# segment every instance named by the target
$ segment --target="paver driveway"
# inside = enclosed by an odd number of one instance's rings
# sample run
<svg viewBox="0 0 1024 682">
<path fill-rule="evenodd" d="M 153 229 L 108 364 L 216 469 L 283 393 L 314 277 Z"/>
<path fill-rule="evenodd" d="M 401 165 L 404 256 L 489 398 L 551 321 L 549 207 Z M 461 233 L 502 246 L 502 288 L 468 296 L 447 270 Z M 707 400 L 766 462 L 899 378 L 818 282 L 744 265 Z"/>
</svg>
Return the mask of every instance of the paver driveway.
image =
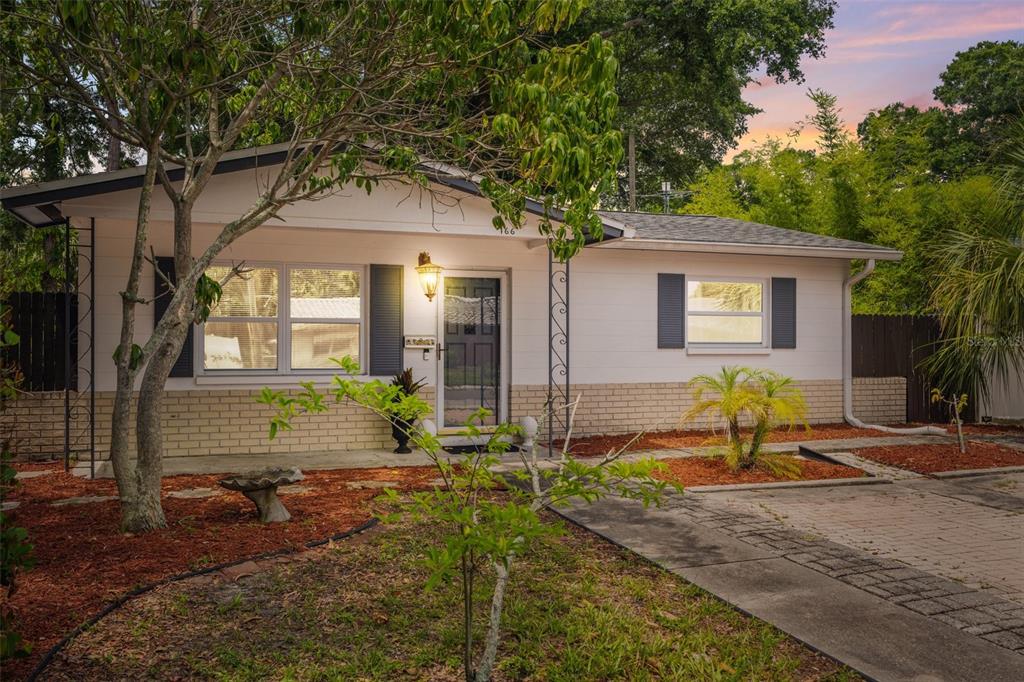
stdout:
<svg viewBox="0 0 1024 682">
<path fill-rule="evenodd" d="M 876 556 L 891 558 L 933 574 L 953 579 L 967 586 L 1024 604 L 1024 472 L 945 480 L 919 479 L 900 481 L 890 485 L 726 492 L 707 495 L 709 503 L 772 518 L 799 530 L 809 531 L 837 543 L 865 550 Z"/>
<path fill-rule="evenodd" d="M 667 494 L 660 508 L 645 509 L 637 502 L 614 497 L 560 511 L 564 516 L 676 573 L 874 679 L 893 682 L 954 681 L 1024 681 L 1024 604 L 1020 601 L 1024 568 L 1024 474 L 951 480 L 908 478 L 889 484 Z"/>
</svg>

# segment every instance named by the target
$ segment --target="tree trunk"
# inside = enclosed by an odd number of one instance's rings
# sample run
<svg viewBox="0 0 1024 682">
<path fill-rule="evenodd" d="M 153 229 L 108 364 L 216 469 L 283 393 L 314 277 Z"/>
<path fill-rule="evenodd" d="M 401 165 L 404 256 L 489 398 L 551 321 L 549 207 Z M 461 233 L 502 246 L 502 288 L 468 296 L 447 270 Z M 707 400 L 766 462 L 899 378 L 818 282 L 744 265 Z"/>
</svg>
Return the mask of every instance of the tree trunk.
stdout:
<svg viewBox="0 0 1024 682">
<path fill-rule="evenodd" d="M 506 587 L 509 579 L 511 563 L 511 557 L 506 565 L 499 561 L 493 562 L 497 576 L 492 597 L 488 630 L 485 642 L 485 646 L 476 675 L 476 682 L 488 682 L 492 673 L 496 659 L 500 636 L 500 624 Z"/>
<path fill-rule="evenodd" d="M 136 465 L 130 457 L 130 426 L 134 381 L 139 367 L 133 365 L 133 351 L 135 327 L 135 309 L 138 299 L 141 270 L 145 262 L 145 250 L 148 239 L 148 220 L 153 186 L 155 182 L 157 155 L 151 148 L 148 156 L 146 172 L 140 197 L 132 259 L 126 289 L 121 293 L 122 305 L 122 319 L 118 350 L 115 356 L 116 378 L 116 390 L 112 415 L 110 456 L 119 493 L 122 515 L 122 531 L 135 532 L 147 529 L 152 515 L 144 501 L 140 500 Z"/>
<path fill-rule="evenodd" d="M 163 439 L 161 417 L 166 382 L 171 370 L 183 347 L 193 316 L 195 288 L 188 276 L 193 266 L 191 254 L 191 207 L 188 203 L 179 201 L 175 207 L 175 268 L 178 287 L 154 333 L 158 340 L 148 359 L 140 388 L 136 425 L 136 435 L 138 458 L 135 477 L 137 485 L 137 522 L 140 531 L 166 527 L 166 523 L 160 500 L 162 473 Z"/>
<path fill-rule="evenodd" d="M 111 98 L 105 97 L 104 102 L 109 111 L 112 112 L 107 121 L 107 125 L 111 132 L 108 133 L 106 167 L 107 171 L 120 170 L 121 141 L 117 136 L 114 131 L 120 131 L 120 122 L 114 114 L 117 112 L 117 103 Z"/>
</svg>

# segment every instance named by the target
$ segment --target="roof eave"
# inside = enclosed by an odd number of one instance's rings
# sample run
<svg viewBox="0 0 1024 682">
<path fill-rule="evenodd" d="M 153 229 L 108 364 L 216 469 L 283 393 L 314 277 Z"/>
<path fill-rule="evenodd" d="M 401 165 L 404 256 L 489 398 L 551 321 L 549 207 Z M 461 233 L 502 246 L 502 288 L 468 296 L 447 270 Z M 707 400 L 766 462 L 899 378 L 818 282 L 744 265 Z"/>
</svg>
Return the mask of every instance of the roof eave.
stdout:
<svg viewBox="0 0 1024 682">
<path fill-rule="evenodd" d="M 721 253 L 728 254 L 790 256 L 842 259 L 869 259 L 893 261 L 900 260 L 903 255 L 900 251 L 889 249 L 866 249 L 838 247 L 826 247 L 695 241 L 685 241 L 636 238 L 632 239 L 619 239 L 593 244 L 593 248 L 635 250 L 689 252 L 698 253 Z"/>
<path fill-rule="evenodd" d="M 63 216 L 43 221 L 34 215 L 44 206 L 51 207 L 48 213 L 61 213 L 57 203 L 70 199 L 137 188 L 142 185 L 145 167 L 133 167 L 119 170 L 81 176 L 48 182 L 0 189 L 0 204 L 20 220 L 31 226 L 42 227 L 63 222 Z M 279 164 L 287 158 L 290 142 L 227 152 L 215 167 L 214 174 L 239 171 Z M 479 197 L 483 196 L 476 176 L 451 174 L 449 166 L 426 163 L 421 165 L 434 182 Z M 526 203 L 526 212 L 551 219 L 563 223 L 564 213 L 559 209 L 545 210 L 541 202 L 529 198 Z M 632 230 L 617 220 L 601 217 L 605 239 L 613 239 L 629 234 Z M 174 182 L 183 178 L 183 168 L 171 165 L 166 175 Z"/>
</svg>

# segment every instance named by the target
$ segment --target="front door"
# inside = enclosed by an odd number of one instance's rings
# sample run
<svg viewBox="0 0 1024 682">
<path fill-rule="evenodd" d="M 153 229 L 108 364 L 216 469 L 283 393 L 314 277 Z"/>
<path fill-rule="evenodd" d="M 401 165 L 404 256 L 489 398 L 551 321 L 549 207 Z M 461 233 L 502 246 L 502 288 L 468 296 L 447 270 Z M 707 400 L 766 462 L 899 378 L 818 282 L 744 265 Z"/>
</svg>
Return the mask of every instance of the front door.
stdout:
<svg viewBox="0 0 1024 682">
<path fill-rule="evenodd" d="M 491 415 L 484 421 L 484 425 L 496 425 L 503 417 L 503 400 L 504 314 L 503 292 L 505 280 L 504 273 L 468 273 L 462 274 L 445 274 L 443 285 L 444 295 L 441 304 L 442 347 L 444 351 L 441 355 L 441 389 L 438 394 L 439 412 L 442 416 L 442 427 L 461 427 L 470 415 L 480 407 L 490 409 Z"/>
</svg>

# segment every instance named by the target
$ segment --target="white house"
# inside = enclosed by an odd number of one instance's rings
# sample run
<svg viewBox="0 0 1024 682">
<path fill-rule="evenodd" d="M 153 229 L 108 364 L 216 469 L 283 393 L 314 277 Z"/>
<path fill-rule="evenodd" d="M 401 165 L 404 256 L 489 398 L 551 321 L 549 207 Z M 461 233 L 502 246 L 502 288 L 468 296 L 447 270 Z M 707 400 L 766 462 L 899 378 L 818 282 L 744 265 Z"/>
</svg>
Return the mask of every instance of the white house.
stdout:
<svg viewBox="0 0 1024 682">
<path fill-rule="evenodd" d="M 461 178 L 440 178 L 442 200 L 400 183 L 379 187 L 369 196 L 357 189 L 282 209 L 281 218 L 241 238 L 223 254 L 222 267 L 244 262 L 252 270 L 244 280 L 233 280 L 207 323 L 197 328 L 167 385 L 166 446 L 169 455 L 338 450 L 387 446 L 390 432 L 378 418 L 344 406 L 297 423 L 296 430 L 272 442 L 267 439 L 268 411 L 252 399 L 263 386 L 290 387 L 305 379 L 326 383 L 333 372 L 329 357 L 356 355 L 370 376 L 388 377 L 406 366 L 427 381 L 437 423 L 444 428 L 459 425 L 469 410 L 484 404 L 501 420 L 542 413 L 552 375 L 556 389 L 566 382 L 560 357 L 568 362 L 570 395 L 581 398 L 575 429 L 578 434 L 673 428 L 688 403 L 687 380 L 730 363 L 770 368 L 799 380 L 810 405 L 812 422 L 840 422 L 843 418 L 844 284 L 854 259 L 898 259 L 901 253 L 886 248 L 735 220 L 701 216 L 605 212 L 605 239 L 588 245 L 573 259 L 566 289 L 562 267 L 552 266 L 533 213 L 515 235 L 495 232 L 490 204 Z M 107 445 L 114 381 L 113 354 L 121 322 L 119 291 L 125 287 L 142 169 L 127 169 L 3 191 L 3 207 L 34 225 L 68 222 L 94 239 L 94 374 L 79 362 L 79 388 L 95 390 L 96 448 L 101 457 Z M 229 154 L 194 210 L 196 252 L 252 202 L 273 156 L 250 150 Z M 903 387 L 894 380 L 856 380 L 853 405 L 863 420 L 902 421 L 905 401 Z M 20 404 L 23 436 L 43 442 L 63 429 L 63 393 L 31 396 Z M 171 256 L 171 206 L 159 190 L 154 195 L 151 245 L 157 257 Z M 416 269 L 422 252 L 442 268 L 438 295 L 428 301 Z M 144 305 L 138 313 L 139 343 L 144 341 L 158 311 Z M 142 290 L 157 292 L 162 282 L 147 265 Z M 568 292 L 567 317 L 559 301 Z"/>
</svg>

